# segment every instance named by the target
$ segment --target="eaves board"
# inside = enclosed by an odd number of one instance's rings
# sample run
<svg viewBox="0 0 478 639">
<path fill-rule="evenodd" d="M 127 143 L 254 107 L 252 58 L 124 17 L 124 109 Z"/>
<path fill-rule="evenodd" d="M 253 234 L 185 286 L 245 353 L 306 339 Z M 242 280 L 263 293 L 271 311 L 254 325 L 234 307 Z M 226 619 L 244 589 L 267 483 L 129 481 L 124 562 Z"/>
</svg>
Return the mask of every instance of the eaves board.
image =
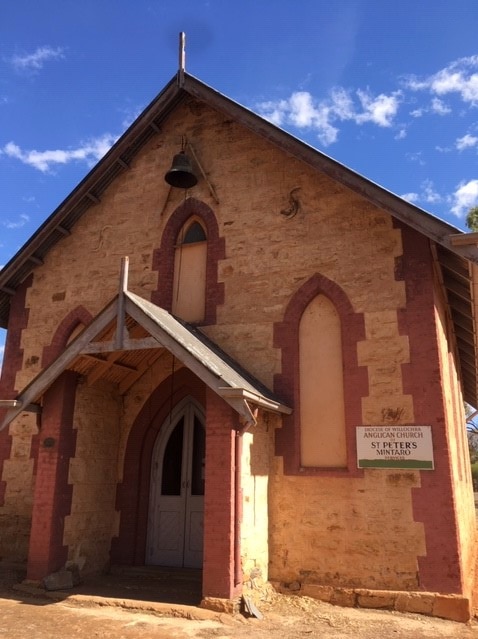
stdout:
<svg viewBox="0 0 478 639">
<path fill-rule="evenodd" d="M 477 359 L 477 341 L 474 298 L 473 289 L 473 271 L 477 267 L 441 246 L 436 246 L 436 256 L 442 275 L 442 281 L 450 313 L 459 362 L 458 363 L 463 392 L 465 401 L 476 408 L 478 402 L 476 365 Z"/>
</svg>

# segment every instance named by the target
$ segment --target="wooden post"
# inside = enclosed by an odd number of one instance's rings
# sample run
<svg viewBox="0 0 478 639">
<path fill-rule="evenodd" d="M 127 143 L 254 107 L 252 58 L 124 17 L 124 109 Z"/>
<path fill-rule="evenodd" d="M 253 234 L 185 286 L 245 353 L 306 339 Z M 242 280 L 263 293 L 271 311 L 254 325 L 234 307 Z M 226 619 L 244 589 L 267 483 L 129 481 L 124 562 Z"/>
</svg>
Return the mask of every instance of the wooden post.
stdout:
<svg viewBox="0 0 478 639">
<path fill-rule="evenodd" d="M 125 327 L 124 293 L 127 291 L 128 282 L 129 260 L 127 256 L 121 259 L 121 267 L 119 288 L 118 295 L 117 320 L 115 340 L 115 346 L 116 350 L 122 350 L 123 346 Z"/>
</svg>

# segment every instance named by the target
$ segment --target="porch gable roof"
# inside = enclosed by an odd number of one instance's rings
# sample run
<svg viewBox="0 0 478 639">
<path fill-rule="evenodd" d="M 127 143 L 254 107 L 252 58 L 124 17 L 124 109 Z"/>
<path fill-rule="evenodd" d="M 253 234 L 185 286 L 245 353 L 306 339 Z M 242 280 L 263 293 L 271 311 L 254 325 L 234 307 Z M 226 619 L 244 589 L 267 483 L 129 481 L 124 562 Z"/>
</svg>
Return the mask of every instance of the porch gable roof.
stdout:
<svg viewBox="0 0 478 639">
<path fill-rule="evenodd" d="M 0 400 L 0 408 L 6 408 L 7 412 L 0 426 L 0 431 L 22 412 L 40 410 L 35 403 L 64 370 L 75 369 L 75 364 L 82 358 L 100 354 L 125 352 L 138 350 L 165 349 L 175 358 L 194 373 L 208 386 L 226 401 L 243 419 L 246 424 L 252 425 L 256 423 L 253 406 L 260 407 L 272 412 L 290 414 L 293 410 L 285 405 L 270 391 L 224 352 L 197 328 L 180 320 L 167 311 L 125 289 L 119 293 L 92 321 L 56 358 L 53 362 L 42 371 L 12 400 Z M 127 315 L 150 336 L 131 339 L 125 321 Z M 95 341 L 102 334 L 110 333 L 114 327 L 114 339 Z"/>
</svg>

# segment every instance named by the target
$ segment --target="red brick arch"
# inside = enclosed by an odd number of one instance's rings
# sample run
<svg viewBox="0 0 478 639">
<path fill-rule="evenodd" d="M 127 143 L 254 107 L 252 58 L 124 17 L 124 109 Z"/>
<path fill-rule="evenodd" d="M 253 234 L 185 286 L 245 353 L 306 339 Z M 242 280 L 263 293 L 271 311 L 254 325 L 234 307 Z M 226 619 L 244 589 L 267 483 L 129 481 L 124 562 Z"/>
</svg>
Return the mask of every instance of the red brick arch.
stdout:
<svg viewBox="0 0 478 639">
<path fill-rule="evenodd" d="M 86 326 L 92 321 L 93 317 L 84 307 L 80 305 L 70 311 L 60 323 L 55 332 L 49 346 L 44 347 L 42 355 L 42 367 L 45 368 L 54 361 L 54 360 L 65 348 L 71 335 L 76 328 L 81 325 Z"/>
<path fill-rule="evenodd" d="M 151 462 L 154 445 L 157 436 L 172 408 L 188 395 L 192 397 L 205 407 L 205 386 L 189 369 L 182 368 L 174 374 L 174 381 L 169 377 L 154 390 L 135 419 L 128 438 L 123 467 L 123 480 L 117 489 L 116 508 L 120 513 L 120 525 L 118 538 L 113 539 L 111 553 L 112 561 L 120 564 L 143 565 L 145 560 L 150 484 Z"/>
<path fill-rule="evenodd" d="M 152 269 L 158 271 L 158 283 L 157 290 L 152 293 L 151 302 L 171 312 L 173 295 L 174 263 L 175 247 L 179 233 L 189 218 L 194 217 L 200 221 L 205 229 L 207 237 L 206 297 L 205 318 L 201 324 L 214 324 L 216 320 L 216 310 L 218 305 L 224 303 L 224 284 L 218 282 L 218 262 L 225 258 L 225 247 L 224 238 L 219 237 L 219 227 L 215 216 L 211 208 L 204 203 L 194 198 L 189 198 L 174 211 L 167 222 L 163 232 L 159 248 L 154 251 Z"/>
<path fill-rule="evenodd" d="M 284 473 L 289 474 L 340 476 L 357 476 L 363 473 L 356 468 L 356 454 L 355 427 L 362 422 L 361 399 L 368 394 L 368 378 L 366 368 L 358 366 L 357 349 L 357 342 L 365 339 L 365 327 L 363 314 L 355 312 L 349 299 L 341 287 L 323 275 L 316 273 L 301 286 L 291 298 L 286 308 L 283 321 L 274 325 L 274 346 L 281 349 L 282 357 L 282 372 L 274 378 L 274 391 L 291 406 L 296 407 L 292 414 L 283 418 L 283 428 L 276 433 L 276 454 L 284 457 Z M 335 306 L 340 317 L 341 325 L 343 356 L 345 412 L 347 448 L 347 469 L 302 468 L 300 464 L 300 411 L 298 410 L 300 393 L 299 384 L 299 324 L 303 313 L 310 302 L 319 294 L 325 295 Z"/>
</svg>

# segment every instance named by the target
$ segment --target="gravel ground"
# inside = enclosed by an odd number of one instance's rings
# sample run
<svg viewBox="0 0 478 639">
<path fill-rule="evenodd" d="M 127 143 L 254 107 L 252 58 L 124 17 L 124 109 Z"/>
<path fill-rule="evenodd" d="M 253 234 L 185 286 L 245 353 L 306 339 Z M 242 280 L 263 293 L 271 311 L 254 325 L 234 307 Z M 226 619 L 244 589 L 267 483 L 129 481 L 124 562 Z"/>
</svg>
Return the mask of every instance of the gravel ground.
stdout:
<svg viewBox="0 0 478 639">
<path fill-rule="evenodd" d="M 190 637 L 200 637 L 204 639 L 219 639 L 259 637 L 263 639 L 296 639 L 302 637 L 319 637 L 323 639 L 382 639 L 391 637 L 399 639 L 473 639 L 478 639 L 478 623 L 461 624 L 429 617 L 391 612 L 337 607 L 305 597 L 290 597 L 282 595 L 273 595 L 259 606 L 265 617 L 261 620 L 214 613 L 191 607 L 165 609 L 161 612 L 148 610 L 148 603 L 135 602 L 133 609 L 115 600 L 103 600 L 102 605 L 87 598 L 67 599 L 55 602 L 43 596 L 35 597 L 12 589 L 13 584 L 21 580 L 21 576 L 13 571 L 0 575 L 0 639 L 62 639 L 67 638 L 90 639 L 146 639 L 184 639 Z"/>
</svg>

